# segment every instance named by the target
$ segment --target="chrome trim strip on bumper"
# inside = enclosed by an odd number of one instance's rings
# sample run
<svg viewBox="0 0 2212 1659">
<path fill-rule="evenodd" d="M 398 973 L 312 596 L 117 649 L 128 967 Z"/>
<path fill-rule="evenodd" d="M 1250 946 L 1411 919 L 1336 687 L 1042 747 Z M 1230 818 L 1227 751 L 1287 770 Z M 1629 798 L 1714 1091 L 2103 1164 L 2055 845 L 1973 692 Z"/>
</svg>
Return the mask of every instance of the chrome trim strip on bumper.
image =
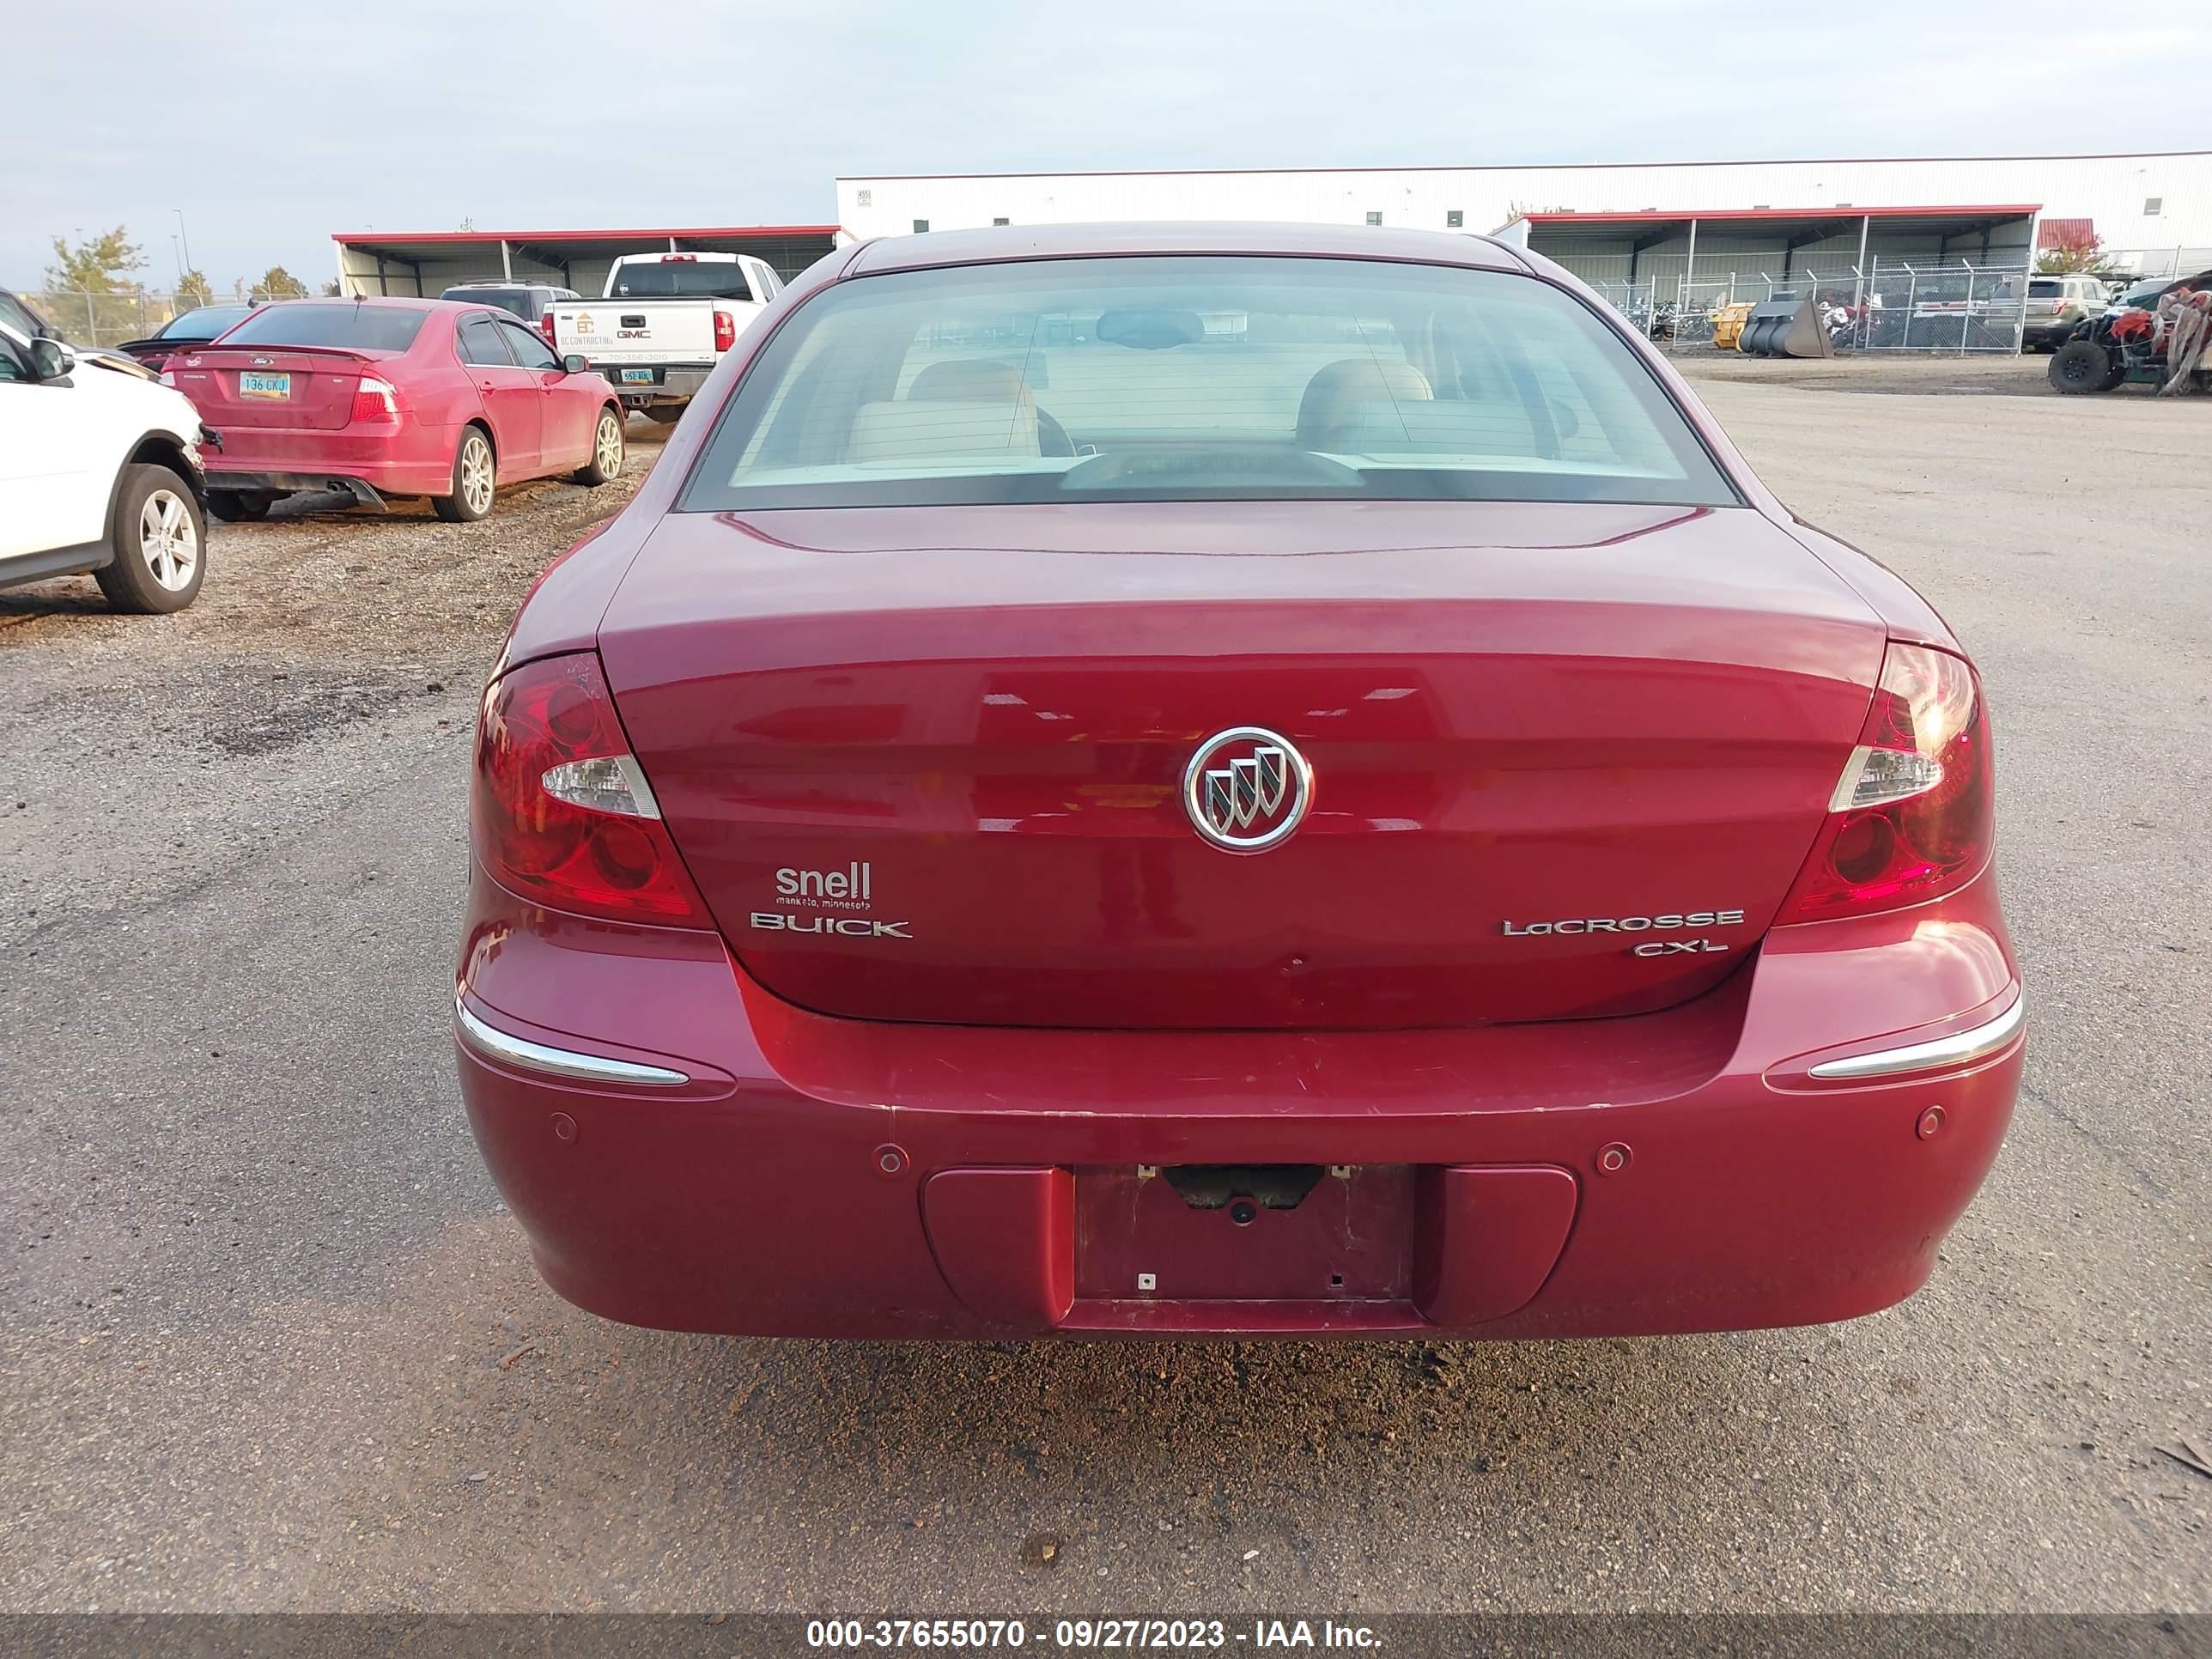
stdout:
<svg viewBox="0 0 2212 1659">
<path fill-rule="evenodd" d="M 2026 1014 L 2024 993 L 2003 1014 L 1979 1026 L 1927 1042 L 1823 1062 L 1810 1068 L 1808 1076 L 1821 1080 L 1850 1079 L 1885 1076 L 1966 1063 L 2004 1047 L 2020 1030 Z"/>
<path fill-rule="evenodd" d="M 461 1035 L 471 1048 L 488 1056 L 522 1068 L 576 1079 L 660 1086 L 684 1085 L 692 1079 L 678 1071 L 546 1046 L 498 1030 L 475 1016 L 457 998 L 456 1016 Z"/>
</svg>

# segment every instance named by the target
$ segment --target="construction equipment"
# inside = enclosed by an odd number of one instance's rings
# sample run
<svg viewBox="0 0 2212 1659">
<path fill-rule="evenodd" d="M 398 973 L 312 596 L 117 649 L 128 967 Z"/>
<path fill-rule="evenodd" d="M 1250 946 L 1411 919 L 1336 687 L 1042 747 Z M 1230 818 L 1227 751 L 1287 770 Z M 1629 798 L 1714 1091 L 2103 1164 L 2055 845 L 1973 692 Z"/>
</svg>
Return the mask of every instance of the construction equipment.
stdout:
<svg viewBox="0 0 2212 1659">
<path fill-rule="evenodd" d="M 1811 299 L 1778 298 L 1754 305 L 1741 328 L 1736 349 L 1751 356 L 1815 358 L 1833 356 L 1832 343 L 1820 317 L 1817 304 Z"/>
</svg>

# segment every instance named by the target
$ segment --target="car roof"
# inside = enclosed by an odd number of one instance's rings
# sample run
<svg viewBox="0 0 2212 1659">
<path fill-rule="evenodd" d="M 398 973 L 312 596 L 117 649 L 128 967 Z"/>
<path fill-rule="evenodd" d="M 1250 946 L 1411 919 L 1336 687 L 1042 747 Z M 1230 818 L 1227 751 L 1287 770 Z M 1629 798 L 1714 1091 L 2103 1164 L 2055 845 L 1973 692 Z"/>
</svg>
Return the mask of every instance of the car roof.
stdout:
<svg viewBox="0 0 2212 1659">
<path fill-rule="evenodd" d="M 336 295 L 308 295 L 268 301 L 258 309 L 266 309 L 273 306 L 313 304 L 330 306 L 354 305 L 376 308 L 431 311 L 449 310 L 459 303 L 425 297 L 369 295 L 351 296 Z"/>
<path fill-rule="evenodd" d="M 844 270 L 847 276 L 992 262 L 1125 255 L 1224 254 L 1362 258 L 1525 271 L 1531 266 L 1501 242 L 1465 234 L 1353 226 L 1254 222 L 1154 222 L 1042 225 L 947 231 L 882 239 L 862 245 Z"/>
<path fill-rule="evenodd" d="M 354 299 L 327 295 L 307 301 L 278 301 L 274 304 L 318 303 L 326 305 L 356 305 L 369 308 L 408 311 L 457 317 L 466 313 L 512 318 L 513 314 L 483 300 L 449 300 L 440 298 L 403 296 L 362 296 Z"/>
<path fill-rule="evenodd" d="M 2162 276 L 2145 276 L 2124 279 L 2129 290 L 2138 289 L 2160 289 L 2175 285 L 2199 286 L 2212 283 L 2212 270 L 2192 275 L 2169 274 Z"/>
</svg>

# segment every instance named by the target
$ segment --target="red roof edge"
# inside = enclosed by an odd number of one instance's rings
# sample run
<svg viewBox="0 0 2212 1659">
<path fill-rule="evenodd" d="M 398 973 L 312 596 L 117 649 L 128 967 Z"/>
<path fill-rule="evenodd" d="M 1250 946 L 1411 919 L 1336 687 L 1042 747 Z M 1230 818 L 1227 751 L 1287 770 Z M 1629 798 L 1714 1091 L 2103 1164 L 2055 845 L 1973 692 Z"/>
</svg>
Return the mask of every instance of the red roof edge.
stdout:
<svg viewBox="0 0 2212 1659">
<path fill-rule="evenodd" d="M 494 244 L 502 241 L 574 241 L 631 240 L 650 238 L 720 238 L 836 235 L 843 228 L 836 224 L 818 225 L 649 228 L 611 229 L 331 233 L 331 240 L 341 244 L 409 243 Z"/>
</svg>

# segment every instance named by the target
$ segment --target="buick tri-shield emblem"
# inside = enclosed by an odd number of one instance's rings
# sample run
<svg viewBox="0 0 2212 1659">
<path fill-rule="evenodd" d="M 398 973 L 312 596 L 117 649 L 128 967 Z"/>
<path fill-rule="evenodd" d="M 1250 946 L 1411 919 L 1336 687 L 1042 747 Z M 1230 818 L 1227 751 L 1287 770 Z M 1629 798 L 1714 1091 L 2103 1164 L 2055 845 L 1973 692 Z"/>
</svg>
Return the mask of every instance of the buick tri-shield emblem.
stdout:
<svg viewBox="0 0 2212 1659">
<path fill-rule="evenodd" d="M 1278 733 L 1257 727 L 1237 727 L 1215 734 L 1200 746 L 1187 766 L 1182 784 L 1185 809 L 1200 836 L 1217 847 L 1236 853 L 1257 853 L 1279 845 L 1294 832 L 1308 810 L 1313 791 L 1312 769 L 1293 744 Z"/>
</svg>

